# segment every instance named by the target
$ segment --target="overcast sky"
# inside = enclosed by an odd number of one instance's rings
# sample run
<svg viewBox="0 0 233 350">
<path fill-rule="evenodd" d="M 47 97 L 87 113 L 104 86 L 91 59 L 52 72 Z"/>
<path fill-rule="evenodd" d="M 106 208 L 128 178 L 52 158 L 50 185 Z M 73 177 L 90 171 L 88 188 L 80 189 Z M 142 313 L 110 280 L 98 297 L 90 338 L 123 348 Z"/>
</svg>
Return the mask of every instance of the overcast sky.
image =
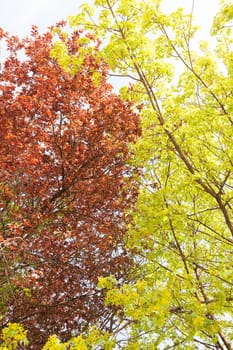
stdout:
<svg viewBox="0 0 233 350">
<path fill-rule="evenodd" d="M 35 24 L 39 26 L 42 31 L 45 31 L 46 28 L 51 25 L 54 24 L 62 19 L 65 19 L 68 15 L 77 13 L 78 7 L 83 1 L 79 0 L 0 0 L 0 27 L 12 34 L 17 35 L 24 36 L 30 32 L 31 25 Z"/>
<path fill-rule="evenodd" d="M 11 34 L 23 36 L 29 33 L 32 24 L 37 24 L 43 32 L 46 28 L 46 27 L 56 23 L 58 21 L 67 17 L 68 15 L 77 13 L 78 6 L 84 2 L 83 0 L 0 0 L 0 27 L 10 32 Z M 195 8 L 194 15 L 204 28 L 205 33 L 209 28 L 211 19 L 217 8 L 218 0 L 194 0 Z M 186 7 L 187 10 L 190 10 L 192 5 L 192 0 L 164 0 L 167 9 L 174 9 L 178 6 Z"/>
</svg>

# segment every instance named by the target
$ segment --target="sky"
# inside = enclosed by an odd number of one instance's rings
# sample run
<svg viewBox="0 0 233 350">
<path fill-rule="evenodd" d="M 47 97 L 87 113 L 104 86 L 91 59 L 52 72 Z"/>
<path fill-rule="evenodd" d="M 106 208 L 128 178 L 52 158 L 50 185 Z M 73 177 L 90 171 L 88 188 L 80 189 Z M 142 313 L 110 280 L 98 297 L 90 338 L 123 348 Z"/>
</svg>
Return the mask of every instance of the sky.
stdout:
<svg viewBox="0 0 233 350">
<path fill-rule="evenodd" d="M 84 2 L 89 2 L 84 0 L 0 0 L 0 27 L 14 35 L 24 36 L 29 34 L 31 26 L 32 24 L 38 25 L 41 30 L 45 31 L 47 27 L 57 22 L 62 19 L 65 19 L 68 15 L 77 13 L 79 5 L 80 5 Z M 204 38 L 208 37 L 208 30 L 213 16 L 217 9 L 218 0 L 194 0 L 194 15 L 197 21 L 203 28 L 203 29 L 200 35 Z M 185 7 L 189 12 L 192 6 L 192 0 L 164 0 L 164 6 L 168 11 L 174 9 L 179 6 Z"/>
<path fill-rule="evenodd" d="M 37 25 L 41 32 L 45 32 L 47 27 L 55 24 L 59 21 L 66 18 L 70 15 L 75 15 L 79 10 L 79 6 L 85 2 L 93 3 L 94 0 L 0 0 L 0 27 L 11 34 L 23 37 L 30 34 L 31 26 L 33 25 Z M 194 9 L 193 16 L 196 23 L 202 28 L 196 37 L 197 41 L 193 42 L 195 48 L 198 41 L 201 40 L 207 40 L 212 43 L 209 37 L 209 30 L 211 26 L 212 20 L 218 8 L 219 0 L 162 0 L 164 10 L 170 12 L 177 9 L 177 7 L 184 7 L 189 14 L 194 3 Z M 128 80 L 112 78 L 109 81 L 113 86 L 117 92 L 121 86 L 127 84 Z M 4 60 L 5 54 L 4 46 L 0 46 L 0 61 Z M 177 72 L 181 71 L 183 66 L 179 67 L 177 63 Z"/>
<path fill-rule="evenodd" d="M 41 30 L 45 31 L 47 27 L 54 24 L 62 19 L 65 19 L 68 15 L 77 13 L 78 6 L 83 2 L 80 0 L 0 0 L 0 27 L 14 35 L 24 36 L 30 33 L 31 25 L 38 25 Z"/>
</svg>

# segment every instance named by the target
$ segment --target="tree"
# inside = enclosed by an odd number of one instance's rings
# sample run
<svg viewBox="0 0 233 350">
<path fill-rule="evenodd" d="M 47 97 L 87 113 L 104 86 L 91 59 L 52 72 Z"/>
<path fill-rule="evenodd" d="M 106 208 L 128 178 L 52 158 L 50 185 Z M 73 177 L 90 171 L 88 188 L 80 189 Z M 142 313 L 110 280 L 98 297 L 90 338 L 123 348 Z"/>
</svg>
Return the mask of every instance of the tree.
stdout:
<svg viewBox="0 0 233 350">
<path fill-rule="evenodd" d="M 81 333 L 79 336 L 71 338 L 68 342 L 61 342 L 56 335 L 52 335 L 43 347 L 42 350 L 79 350 L 94 349 L 100 346 L 104 349 L 111 349 L 113 342 L 109 339 L 109 335 L 105 332 L 101 332 L 95 328 L 91 328 L 84 336 Z M 6 327 L 3 328 L 0 337 L 0 350 L 7 350 L 28 349 L 28 343 L 27 332 L 21 325 L 13 323 L 9 323 Z"/>
<path fill-rule="evenodd" d="M 124 340 L 125 333 L 117 336 L 118 344 L 127 349 L 233 349 L 232 320 L 233 316 L 232 301 L 233 274 L 232 269 L 233 230 L 233 207 L 232 118 L 233 46 L 232 31 L 233 9 L 231 1 L 221 1 L 222 8 L 215 18 L 212 33 L 215 43 L 214 51 L 207 42 L 194 43 L 196 29 L 192 14 L 186 15 L 181 8 L 170 14 L 163 13 L 160 0 L 95 0 L 96 12 L 90 6 L 84 5 L 81 13 L 70 18 L 71 26 L 92 30 L 104 39 L 101 52 L 112 71 L 112 75 L 129 79 L 132 85 L 120 91 L 125 99 L 143 103 L 142 118 L 143 138 L 136 142 L 134 164 L 142 167 L 140 194 L 134 216 L 134 223 L 129 226 L 128 248 L 134 250 L 134 260 L 140 265 L 132 280 L 119 287 L 107 278 L 101 280 L 99 286 L 108 289 L 106 303 L 123 306 L 124 321 L 119 321 L 128 331 L 128 338 Z M 125 322 L 126 317 L 130 322 L 130 328 Z"/>
<path fill-rule="evenodd" d="M 115 308 L 104 307 L 103 292 L 97 289 L 98 276 L 112 274 L 123 281 L 127 278 L 127 271 L 131 261 L 129 255 L 124 246 L 123 236 L 126 228 L 125 224 L 130 218 L 127 213 L 137 197 L 137 186 L 133 178 L 134 167 L 127 162 L 131 152 L 129 143 L 133 143 L 140 134 L 139 119 L 131 103 L 125 102 L 112 91 L 112 87 L 107 81 L 107 65 L 96 58 L 99 44 L 92 35 L 76 31 L 68 37 L 61 34 L 62 22 L 42 35 L 33 27 L 31 36 L 22 40 L 1 31 L 1 38 L 6 44 L 8 54 L 1 66 L 0 103 L 1 107 L 0 154 L 0 222 L 1 256 L 0 260 L 1 322 L 2 328 L 9 322 L 22 324 L 27 330 L 32 349 L 40 349 L 50 334 L 56 333 L 63 341 L 96 322 L 103 329 L 111 330 L 114 326 Z M 76 60 L 76 74 L 65 72 L 50 54 L 54 40 L 54 33 L 60 36 L 61 43 Z M 91 48 L 89 53 L 81 54 L 83 46 Z"/>
</svg>

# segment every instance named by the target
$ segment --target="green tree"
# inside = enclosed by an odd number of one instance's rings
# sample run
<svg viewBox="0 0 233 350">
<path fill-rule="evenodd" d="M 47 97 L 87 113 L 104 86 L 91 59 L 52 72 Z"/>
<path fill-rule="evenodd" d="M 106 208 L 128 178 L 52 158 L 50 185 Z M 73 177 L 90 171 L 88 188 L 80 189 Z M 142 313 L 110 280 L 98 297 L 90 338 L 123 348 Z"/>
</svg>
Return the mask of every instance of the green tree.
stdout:
<svg viewBox="0 0 233 350">
<path fill-rule="evenodd" d="M 124 334 L 118 335 L 118 344 L 127 349 L 233 349 L 232 319 L 233 285 L 232 258 L 233 244 L 233 150 L 232 146 L 233 108 L 233 46 L 231 22 L 233 15 L 233 1 L 222 1 L 220 11 L 215 18 L 212 30 L 213 39 L 216 45 L 213 51 L 207 42 L 200 42 L 199 47 L 195 43 L 196 28 L 192 14 L 185 14 L 181 8 L 170 14 L 163 13 L 160 0 L 95 0 L 96 12 L 90 6 L 84 5 L 80 14 L 70 18 L 71 26 L 92 30 L 104 39 L 101 54 L 109 65 L 114 75 L 132 80 L 130 86 L 121 88 L 122 97 L 143 105 L 141 113 L 143 136 L 135 145 L 136 155 L 132 162 L 142 168 L 140 195 L 134 217 L 134 223 L 129 229 L 127 245 L 135 251 L 134 259 L 138 264 L 138 270 L 132 272 L 132 281 L 120 287 L 111 279 L 100 279 L 99 287 L 108 289 L 106 303 L 121 305 L 125 315 L 119 314 L 120 329 L 124 328 Z"/>
<path fill-rule="evenodd" d="M 79 336 L 71 338 L 68 342 L 63 342 L 55 335 L 50 336 L 48 340 L 44 346 L 43 346 L 42 350 L 93 350 L 100 347 L 104 350 L 111 350 L 115 343 L 115 340 L 111 340 L 109 334 L 105 332 L 101 332 L 93 327 L 88 330 L 84 336 L 81 333 Z M 0 350 L 9 350 L 28 349 L 29 342 L 27 336 L 27 331 L 20 324 L 14 323 L 10 323 L 2 329 L 0 336 Z"/>
<path fill-rule="evenodd" d="M 0 350 L 10 350 L 25 349 L 25 347 L 23 347 L 28 345 L 27 332 L 22 326 L 16 323 L 9 323 L 7 326 L 2 329 L 0 337 Z"/>
</svg>

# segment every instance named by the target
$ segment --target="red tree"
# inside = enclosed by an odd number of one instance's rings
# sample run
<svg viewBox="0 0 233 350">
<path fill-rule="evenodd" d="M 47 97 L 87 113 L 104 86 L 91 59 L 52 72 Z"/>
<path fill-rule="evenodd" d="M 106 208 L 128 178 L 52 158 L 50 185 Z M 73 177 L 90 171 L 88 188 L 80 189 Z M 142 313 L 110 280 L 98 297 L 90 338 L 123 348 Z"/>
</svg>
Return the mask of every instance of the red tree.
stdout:
<svg viewBox="0 0 233 350">
<path fill-rule="evenodd" d="M 132 111 L 130 103 L 122 101 L 117 95 L 112 92 L 112 88 L 107 82 L 107 68 L 104 62 L 98 62 L 95 55 L 87 54 L 82 67 L 74 76 L 65 73 L 50 55 L 53 42 L 52 28 L 43 36 L 33 27 L 31 37 L 23 40 L 8 35 L 1 31 L 1 39 L 7 42 L 8 56 L 2 64 L 0 74 L 0 109 L 1 117 L 0 140 L 0 222 L 1 258 L 0 281 L 4 312 L 2 327 L 9 321 L 22 323 L 28 330 L 34 349 L 40 348 L 50 334 L 56 333 L 64 340 L 97 320 L 103 328 L 111 327 L 110 319 L 115 312 L 104 306 L 102 293 L 96 287 L 98 276 L 112 274 L 123 280 L 130 262 L 124 247 L 123 240 L 127 218 L 125 212 L 134 202 L 137 191 L 132 177 L 133 169 L 127 162 L 130 153 L 127 143 L 134 142 L 140 133 L 138 116 Z M 74 32 L 66 44 L 69 51 L 78 55 L 79 49 L 78 38 L 84 33 Z M 99 72 L 100 80 L 98 86 L 93 82 L 93 72 Z M 95 51 L 99 51 L 97 41 Z"/>
</svg>

